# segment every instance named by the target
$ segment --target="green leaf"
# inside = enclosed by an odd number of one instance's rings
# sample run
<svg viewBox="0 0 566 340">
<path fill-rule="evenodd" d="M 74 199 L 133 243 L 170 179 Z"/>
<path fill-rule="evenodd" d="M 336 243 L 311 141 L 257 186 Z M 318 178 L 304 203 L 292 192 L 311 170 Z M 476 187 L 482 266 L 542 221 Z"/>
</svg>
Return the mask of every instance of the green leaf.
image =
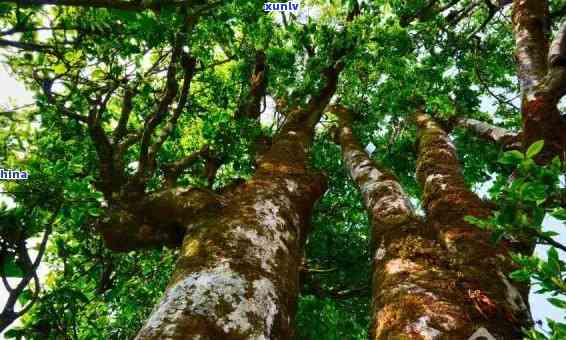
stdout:
<svg viewBox="0 0 566 340">
<path fill-rule="evenodd" d="M 539 183 L 528 182 L 521 187 L 520 194 L 523 199 L 527 201 L 535 202 L 546 198 L 546 190 L 545 186 Z"/>
<path fill-rule="evenodd" d="M 53 67 L 53 72 L 54 72 L 59 75 L 62 74 L 64 74 L 67 70 L 66 66 L 65 65 L 61 63 L 62 64 L 58 64 Z"/>
<path fill-rule="evenodd" d="M 566 220 L 566 208 L 560 208 L 562 207 L 554 209 L 551 213 L 551 215 L 557 219 L 562 220 Z"/>
<path fill-rule="evenodd" d="M 512 150 L 504 153 L 498 162 L 505 165 L 516 165 L 525 159 L 524 154 L 516 150 Z"/>
<path fill-rule="evenodd" d="M 33 292 L 29 289 L 25 289 L 18 297 L 18 302 L 23 306 L 32 298 L 33 294 Z"/>
<path fill-rule="evenodd" d="M 4 333 L 4 337 L 7 339 L 10 339 L 21 338 L 23 334 L 22 330 L 14 329 L 10 329 Z"/>
<path fill-rule="evenodd" d="M 552 334 L 551 340 L 561 340 L 566 338 L 566 324 L 552 320 L 547 318 L 547 321 L 549 326 L 551 330 L 551 334 Z"/>
<path fill-rule="evenodd" d="M 509 276 L 512 279 L 519 282 L 529 282 L 531 274 L 527 271 L 522 269 L 518 270 L 516 270 L 510 273 Z"/>
<path fill-rule="evenodd" d="M 105 78 L 105 72 L 101 69 L 97 69 L 92 72 L 91 76 L 93 80 L 101 80 Z"/>
<path fill-rule="evenodd" d="M 93 208 L 88 210 L 88 214 L 94 217 L 99 217 L 101 214 L 100 210 L 97 208 Z"/>
<path fill-rule="evenodd" d="M 534 329 L 529 329 L 531 330 L 526 331 L 526 339 L 529 340 L 546 340 L 548 339 L 543 333 L 539 332 Z"/>
<path fill-rule="evenodd" d="M 542 151 L 542 150 L 544 146 L 544 140 L 539 140 L 531 145 L 527 150 L 526 153 L 526 157 L 528 158 L 532 158 Z"/>
<path fill-rule="evenodd" d="M 541 227 L 543 221 L 546 214 L 545 209 L 536 207 L 538 208 L 534 209 L 532 221 L 534 227 L 538 228 Z"/>
<path fill-rule="evenodd" d="M 8 258 L 8 260 L 4 262 L 4 269 L 3 267 L 4 272 L 7 277 L 16 277 L 20 278 L 24 276 L 24 273 L 20 267 L 14 260 L 14 258 Z"/>
<path fill-rule="evenodd" d="M 566 309 L 566 301 L 556 298 L 548 298 L 547 300 L 552 304 L 557 307 L 564 309 Z"/>
<path fill-rule="evenodd" d="M 560 263 L 559 256 L 557 250 L 553 247 L 552 247 L 548 250 L 547 255 L 548 259 L 548 263 L 555 275 L 559 275 L 560 273 Z"/>
<path fill-rule="evenodd" d="M 473 216 L 469 216 L 469 215 L 464 217 L 464 221 L 482 228 L 486 228 L 485 227 L 487 223 L 483 220 Z"/>
<path fill-rule="evenodd" d="M 554 237 L 560 235 L 559 233 L 551 231 L 546 231 L 548 232 L 542 232 L 541 235 L 545 237 Z"/>
</svg>

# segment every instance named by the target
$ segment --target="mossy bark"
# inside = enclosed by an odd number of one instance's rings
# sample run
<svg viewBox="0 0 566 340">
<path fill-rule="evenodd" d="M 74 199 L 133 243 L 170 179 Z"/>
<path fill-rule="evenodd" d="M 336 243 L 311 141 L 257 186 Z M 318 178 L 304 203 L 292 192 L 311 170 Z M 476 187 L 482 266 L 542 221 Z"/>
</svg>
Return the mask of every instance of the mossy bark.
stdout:
<svg viewBox="0 0 566 340">
<path fill-rule="evenodd" d="M 264 154 L 253 177 L 233 190 L 223 195 L 223 206 L 215 211 L 185 221 L 186 231 L 180 255 L 175 271 L 164 296 L 135 339 L 227 339 L 290 339 L 293 335 L 292 323 L 299 289 L 299 272 L 305 239 L 309 229 L 309 220 L 312 208 L 325 189 L 324 177 L 307 168 L 308 151 L 312 142 L 314 128 L 335 90 L 342 65 L 338 64 L 325 70 L 326 84 L 303 109 L 292 112 L 279 134 L 275 136 L 270 150 Z"/>
<path fill-rule="evenodd" d="M 529 309 L 527 301 L 528 287 L 511 283 L 508 274 L 515 269 L 510 259 L 506 245 L 493 246 L 490 242 L 488 233 L 464 221 L 464 216 L 472 216 L 480 218 L 488 217 L 491 213 L 488 207 L 466 186 L 455 149 L 445 131 L 429 116 L 423 113 L 417 113 L 418 141 L 417 179 L 423 188 L 422 202 L 427 214 L 427 220 L 437 235 L 445 251 L 440 260 L 446 262 L 450 270 L 459 274 L 455 285 L 460 291 L 461 296 L 468 300 L 462 306 L 469 321 L 476 328 L 483 328 L 497 339 L 518 339 L 522 338 L 521 327 L 529 327 L 531 322 Z M 462 339 L 469 337 L 472 333 L 460 335 Z"/>
<path fill-rule="evenodd" d="M 220 208 L 224 199 L 212 190 L 193 188 L 187 189 L 173 188 L 159 191 L 139 197 L 124 204 L 120 201 L 111 203 L 104 215 L 96 225 L 97 230 L 102 234 L 105 245 L 109 250 L 124 252 L 140 249 L 153 248 L 159 248 L 165 245 L 172 248 L 179 247 L 182 243 L 185 232 L 185 221 L 193 219 L 200 215 L 210 213 Z"/>
<path fill-rule="evenodd" d="M 186 223 L 187 230 L 176 269 L 164 297 L 138 335 L 137 339 L 287 339 L 292 335 L 291 322 L 299 289 L 298 271 L 311 210 L 315 202 L 325 190 L 322 176 L 311 172 L 306 165 L 308 148 L 313 131 L 305 125 L 300 129 L 288 128 L 278 136 L 271 150 L 264 156 L 259 168 L 253 178 L 231 192 L 223 207 L 208 216 L 202 216 Z"/>
<path fill-rule="evenodd" d="M 416 216 L 406 194 L 394 176 L 370 159 L 352 133 L 349 111 L 342 107 L 333 107 L 332 112 L 338 115 L 340 123 L 337 139 L 341 147 L 345 165 L 362 194 L 371 224 L 371 244 L 373 257 L 372 294 L 372 319 L 369 332 L 371 339 L 463 339 L 462 334 L 472 334 L 475 326 L 470 323 L 464 308 L 466 300 L 456 286 L 457 272 L 449 269 L 449 264 L 443 255 L 444 250 L 438 242 L 434 240 L 434 233 L 420 218 Z"/>
</svg>

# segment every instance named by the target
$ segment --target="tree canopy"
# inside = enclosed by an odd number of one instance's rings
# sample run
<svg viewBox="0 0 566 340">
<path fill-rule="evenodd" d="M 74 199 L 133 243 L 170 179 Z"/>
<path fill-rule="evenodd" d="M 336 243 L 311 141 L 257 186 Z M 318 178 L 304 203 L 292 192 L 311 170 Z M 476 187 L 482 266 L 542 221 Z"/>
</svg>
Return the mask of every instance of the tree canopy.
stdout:
<svg viewBox="0 0 566 340">
<path fill-rule="evenodd" d="M 4 64 L 34 95 L 34 105 L 0 111 L 0 167 L 28 171 L 30 178 L 24 181 L 1 181 L 1 190 L 15 201 L 12 207 L 0 207 L 0 271 L 8 296 L 0 320 L 3 329 L 19 319 L 22 323 L 5 333 L 5 337 L 37 339 L 126 339 L 136 335 L 163 294 L 173 272 L 185 231 L 179 221 L 214 213 L 215 206 L 224 204 L 223 195 L 258 173 L 267 150 L 303 108 L 327 112 L 316 124 L 308 166 L 324 174 L 326 191 L 314 208 L 300 271 L 300 292 L 294 325 L 297 339 L 365 339 L 371 319 L 371 268 L 372 258 L 370 225 L 360 192 L 347 173 L 336 138 L 337 115 L 316 106 L 318 102 L 344 105 L 352 111 L 352 131 L 376 163 L 393 173 L 422 216 L 422 189 L 416 176 L 418 133 L 414 113 L 423 109 L 449 133 L 462 166 L 463 178 L 494 210 L 490 218 L 469 218 L 469 222 L 490 231 L 494 243 L 510 241 L 517 267 L 511 278 L 529 283 L 541 293 L 552 293 L 551 303 L 566 311 L 565 246 L 548 227 L 551 223 L 563 229 L 566 218 L 565 187 L 566 125 L 560 100 L 566 92 L 566 18 L 565 0 L 540 1 L 447 0 L 303 1 L 299 12 L 263 12 L 263 1 L 0 0 L 0 46 Z M 561 339 L 566 336 L 565 320 L 553 320 L 546 331 L 525 329 L 526 339 Z M 532 256 L 535 244 L 551 245 L 546 258 Z M 37 275 L 40 261 L 50 268 L 45 278 Z M 281 147 L 281 158 L 292 159 L 298 155 Z"/>
</svg>

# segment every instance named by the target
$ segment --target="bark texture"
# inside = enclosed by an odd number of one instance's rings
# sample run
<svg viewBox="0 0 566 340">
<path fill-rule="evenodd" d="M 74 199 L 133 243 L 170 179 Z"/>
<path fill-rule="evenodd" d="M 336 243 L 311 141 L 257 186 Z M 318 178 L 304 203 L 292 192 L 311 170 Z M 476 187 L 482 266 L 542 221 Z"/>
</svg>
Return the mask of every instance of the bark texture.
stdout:
<svg viewBox="0 0 566 340">
<path fill-rule="evenodd" d="M 454 121 L 456 126 L 464 128 L 470 131 L 479 137 L 499 145 L 505 149 L 516 149 L 521 147 L 520 142 L 520 134 L 509 131 L 503 128 L 480 121 L 475 119 L 463 117 L 456 117 Z"/>
<path fill-rule="evenodd" d="M 548 38 L 550 27 L 548 0 L 514 0 L 513 13 L 513 22 L 516 47 L 516 57 L 518 64 L 518 75 L 522 96 L 523 147 L 527 147 L 539 140 L 545 140 L 545 147 L 537 159 L 540 163 L 546 163 L 557 155 L 565 160 L 566 140 L 566 119 L 560 115 L 557 105 L 560 100 L 566 93 L 566 58 L 564 45 L 565 37 L 565 30 L 564 23 L 551 45 Z"/>
<path fill-rule="evenodd" d="M 185 221 L 186 231 L 180 257 L 173 276 L 163 298 L 153 311 L 146 324 L 138 334 L 136 339 L 290 339 L 293 334 L 291 325 L 299 289 L 299 273 L 305 237 L 309 231 L 308 224 L 313 205 L 325 190 L 323 176 L 310 171 L 307 166 L 307 154 L 312 141 L 314 128 L 335 90 L 342 67 L 340 63 L 325 70 L 326 84 L 317 95 L 312 98 L 304 109 L 298 110 L 289 115 L 288 122 L 274 139 L 272 147 L 262 158 L 255 175 L 248 181 L 227 194 L 222 207 L 211 215 Z"/>
<path fill-rule="evenodd" d="M 266 54 L 262 51 L 257 51 L 255 59 L 255 64 L 253 72 L 250 78 L 250 91 L 249 100 L 242 103 L 236 113 L 236 118 L 246 117 L 253 119 L 259 119 L 261 112 L 261 100 L 266 96 L 267 78 L 266 71 L 267 73 Z"/>
<path fill-rule="evenodd" d="M 172 188 L 149 194 L 134 201 L 123 204 L 119 202 L 113 203 L 107 210 L 105 216 L 96 225 L 97 231 L 102 234 L 106 247 L 113 251 L 127 251 L 166 246 L 173 248 L 181 245 L 185 231 L 185 221 L 193 219 L 203 214 L 213 213 L 221 207 L 224 198 L 211 190 L 192 188 L 188 189 Z"/>
<path fill-rule="evenodd" d="M 455 284 L 466 301 L 462 305 L 470 325 L 474 325 L 476 330 L 482 328 L 496 339 L 521 339 L 521 327 L 528 327 L 531 322 L 527 300 L 528 288 L 511 283 L 506 275 L 514 269 L 505 244 L 495 247 L 491 245 L 487 233 L 464 221 L 464 217 L 469 215 L 480 218 L 488 217 L 492 212 L 465 184 L 455 149 L 444 130 L 426 114 L 419 112 L 416 116 L 418 128 L 418 144 L 417 179 L 423 188 L 422 202 L 427 214 L 427 220 L 437 235 L 445 251 L 443 258 L 449 264 L 449 268 L 459 274 Z M 449 339 L 461 339 L 455 335 Z"/>
<path fill-rule="evenodd" d="M 457 273 L 451 270 L 443 255 L 444 251 L 439 242 L 434 240 L 434 234 L 428 225 L 416 216 L 406 194 L 394 176 L 370 159 L 352 133 L 349 111 L 342 107 L 333 107 L 332 112 L 338 115 L 340 124 L 337 139 L 341 147 L 345 165 L 362 194 L 372 227 L 371 236 L 371 244 L 373 257 L 372 294 L 372 321 L 370 327 L 370 339 L 466 339 L 473 333 L 473 327 L 466 315 L 465 298 L 456 286 Z"/>
</svg>

